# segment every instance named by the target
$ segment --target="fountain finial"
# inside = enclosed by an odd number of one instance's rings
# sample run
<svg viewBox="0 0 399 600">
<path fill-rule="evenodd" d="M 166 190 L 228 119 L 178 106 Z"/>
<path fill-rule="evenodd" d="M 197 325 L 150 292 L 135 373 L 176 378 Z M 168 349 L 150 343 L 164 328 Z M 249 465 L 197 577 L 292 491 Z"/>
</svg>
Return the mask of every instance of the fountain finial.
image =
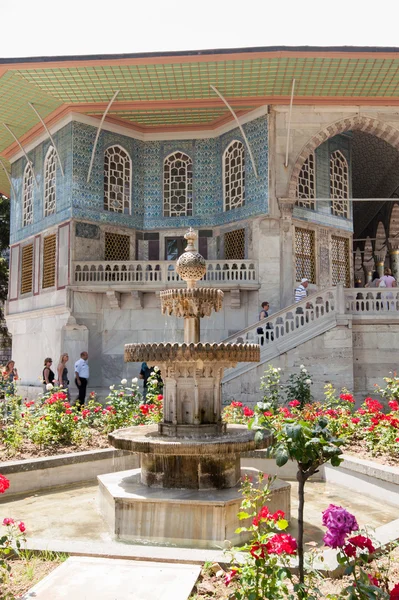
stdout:
<svg viewBox="0 0 399 600">
<path fill-rule="evenodd" d="M 178 258 L 176 265 L 176 270 L 180 277 L 187 283 L 187 287 L 190 289 L 194 288 L 196 284 L 206 273 L 206 263 L 204 258 L 201 254 L 197 252 L 194 243 L 197 238 L 197 235 L 191 227 L 184 236 L 188 243 L 184 253 Z"/>
</svg>

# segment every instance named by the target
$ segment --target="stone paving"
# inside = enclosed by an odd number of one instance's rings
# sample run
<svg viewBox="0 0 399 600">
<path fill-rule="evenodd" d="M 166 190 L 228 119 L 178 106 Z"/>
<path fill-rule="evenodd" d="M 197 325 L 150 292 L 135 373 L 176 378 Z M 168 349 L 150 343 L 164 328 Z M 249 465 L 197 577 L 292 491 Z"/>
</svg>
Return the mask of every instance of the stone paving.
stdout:
<svg viewBox="0 0 399 600">
<path fill-rule="evenodd" d="M 22 600 L 64 600 L 72 598 L 78 600 L 187 600 L 200 572 L 201 566 L 137 561 L 128 560 L 85 557 L 71 557 L 56 569 L 24 595 Z"/>
</svg>

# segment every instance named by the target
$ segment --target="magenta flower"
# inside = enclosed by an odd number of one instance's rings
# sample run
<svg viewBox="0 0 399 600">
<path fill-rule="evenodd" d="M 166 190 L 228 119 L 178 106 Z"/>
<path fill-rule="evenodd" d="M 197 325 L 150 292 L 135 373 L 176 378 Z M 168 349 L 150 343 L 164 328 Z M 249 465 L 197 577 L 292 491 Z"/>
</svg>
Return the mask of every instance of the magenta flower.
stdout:
<svg viewBox="0 0 399 600">
<path fill-rule="evenodd" d="M 328 508 L 322 513 L 322 524 L 327 527 L 328 530 L 323 538 L 325 545 L 334 548 L 341 547 L 345 544 L 345 536 L 353 531 L 357 531 L 359 527 L 355 517 L 345 509 L 336 505 L 330 504 Z"/>
</svg>

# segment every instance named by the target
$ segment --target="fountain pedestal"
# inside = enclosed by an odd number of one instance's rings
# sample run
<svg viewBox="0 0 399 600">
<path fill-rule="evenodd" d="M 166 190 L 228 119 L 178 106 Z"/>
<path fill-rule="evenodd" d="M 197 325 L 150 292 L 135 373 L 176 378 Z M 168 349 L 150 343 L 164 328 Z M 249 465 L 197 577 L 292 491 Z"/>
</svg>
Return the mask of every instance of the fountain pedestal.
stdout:
<svg viewBox="0 0 399 600">
<path fill-rule="evenodd" d="M 187 282 L 187 288 L 161 291 L 161 312 L 185 318 L 184 344 L 126 344 L 125 349 L 125 361 L 140 362 L 159 366 L 164 384 L 163 422 L 158 425 L 122 429 L 109 434 L 109 442 L 117 448 L 139 453 L 141 457 L 141 470 L 99 476 L 100 507 L 118 538 L 125 540 L 203 547 L 220 547 L 227 538 L 234 544 L 241 544 L 246 540 L 247 532 L 235 533 L 239 523 L 237 516 L 241 505 L 240 480 L 245 473 L 240 469 L 240 453 L 268 446 L 271 440 L 270 435 L 255 443 L 255 432 L 242 425 L 228 426 L 222 422 L 221 407 L 221 385 L 224 369 L 235 367 L 238 362 L 259 362 L 261 349 L 255 344 L 200 344 L 200 319 L 222 308 L 223 291 L 194 286 L 205 275 L 206 267 L 203 257 L 196 252 L 193 243 L 196 235 L 191 229 L 185 236 L 188 241 L 187 251 L 178 259 L 176 269 L 181 278 Z M 281 509 L 290 517 L 290 485 L 276 480 L 270 504 L 271 510 Z"/>
</svg>

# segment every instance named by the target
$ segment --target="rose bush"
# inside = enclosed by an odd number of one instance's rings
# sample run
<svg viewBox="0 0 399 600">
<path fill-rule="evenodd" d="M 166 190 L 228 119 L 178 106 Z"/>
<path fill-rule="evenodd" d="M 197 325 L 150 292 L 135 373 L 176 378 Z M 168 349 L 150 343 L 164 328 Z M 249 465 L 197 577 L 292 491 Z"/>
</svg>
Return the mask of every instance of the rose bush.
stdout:
<svg viewBox="0 0 399 600">
<path fill-rule="evenodd" d="M 11 570 L 10 559 L 19 554 L 22 543 L 26 541 L 24 533 L 26 529 L 25 524 L 21 521 L 15 521 L 11 518 L 4 518 L 1 526 L 2 532 L 0 529 L 0 584 L 5 583 L 10 575 Z M 0 494 L 4 493 L 10 486 L 9 480 L 0 473 Z M 4 598 L 1 594 L 0 598 Z M 0 595 L 1 593 L 1 586 L 0 588 Z"/>
<path fill-rule="evenodd" d="M 99 434 L 105 436 L 110 432 L 118 428 L 135 425 L 142 425 L 159 422 L 162 417 L 162 408 L 163 396 L 159 392 L 159 388 L 153 383 L 150 394 L 146 394 L 148 402 L 144 403 L 135 378 L 130 385 L 123 384 L 112 386 L 104 404 L 98 402 L 94 393 L 90 393 L 88 402 L 84 407 L 72 406 L 63 390 L 52 388 L 44 395 L 36 400 L 24 400 L 13 396 L 9 397 L 2 403 L 3 413 L 0 423 L 0 440 L 11 453 L 17 451 L 27 440 L 39 448 L 90 444 L 93 437 Z"/>
</svg>

